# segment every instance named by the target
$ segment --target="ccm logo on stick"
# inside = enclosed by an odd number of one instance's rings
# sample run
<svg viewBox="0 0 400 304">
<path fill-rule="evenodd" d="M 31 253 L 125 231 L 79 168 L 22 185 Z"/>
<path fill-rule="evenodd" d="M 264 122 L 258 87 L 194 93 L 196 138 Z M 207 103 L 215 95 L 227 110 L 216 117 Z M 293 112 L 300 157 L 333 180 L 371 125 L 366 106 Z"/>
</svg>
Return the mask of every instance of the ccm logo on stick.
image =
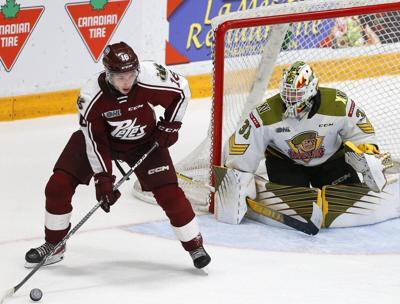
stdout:
<svg viewBox="0 0 400 304">
<path fill-rule="evenodd" d="M 163 166 L 148 170 L 148 175 L 150 175 L 164 171 L 168 171 L 169 170 L 169 166 L 167 165 L 168 166 Z"/>
</svg>

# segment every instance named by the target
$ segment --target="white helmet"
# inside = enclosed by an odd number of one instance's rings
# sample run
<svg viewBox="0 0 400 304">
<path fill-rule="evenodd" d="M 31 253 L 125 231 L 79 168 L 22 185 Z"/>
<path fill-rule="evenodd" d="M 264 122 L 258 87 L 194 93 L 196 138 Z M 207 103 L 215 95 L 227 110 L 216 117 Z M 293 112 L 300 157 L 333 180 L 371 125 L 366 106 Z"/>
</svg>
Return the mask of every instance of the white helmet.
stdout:
<svg viewBox="0 0 400 304">
<path fill-rule="evenodd" d="M 318 86 L 318 78 L 316 78 L 312 69 L 309 65 L 301 61 L 297 61 L 291 65 L 289 69 L 284 71 L 280 87 L 280 95 L 286 106 L 286 110 L 283 116 L 290 117 L 295 117 L 299 118 L 303 117 L 312 106 L 312 102 L 311 99 L 317 94 Z"/>
</svg>

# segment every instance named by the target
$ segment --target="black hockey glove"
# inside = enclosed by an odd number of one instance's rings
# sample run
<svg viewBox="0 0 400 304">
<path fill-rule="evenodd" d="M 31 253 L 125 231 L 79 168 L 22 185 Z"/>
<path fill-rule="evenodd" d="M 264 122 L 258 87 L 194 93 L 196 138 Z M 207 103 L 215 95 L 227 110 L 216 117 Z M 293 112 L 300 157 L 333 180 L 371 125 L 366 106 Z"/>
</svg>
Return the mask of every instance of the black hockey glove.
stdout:
<svg viewBox="0 0 400 304">
<path fill-rule="evenodd" d="M 165 121 L 162 117 L 160 120 L 157 124 L 156 128 L 152 135 L 153 140 L 158 143 L 160 148 L 167 148 L 173 145 L 178 139 L 178 132 L 181 127 L 182 123 L 177 121 L 169 122 Z"/>
</svg>

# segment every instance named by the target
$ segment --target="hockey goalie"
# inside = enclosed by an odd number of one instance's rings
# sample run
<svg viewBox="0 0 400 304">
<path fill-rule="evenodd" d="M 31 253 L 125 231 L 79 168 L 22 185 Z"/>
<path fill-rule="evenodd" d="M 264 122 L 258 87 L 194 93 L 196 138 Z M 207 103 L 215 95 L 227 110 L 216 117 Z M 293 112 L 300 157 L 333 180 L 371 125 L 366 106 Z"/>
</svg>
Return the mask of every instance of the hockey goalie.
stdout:
<svg viewBox="0 0 400 304">
<path fill-rule="evenodd" d="M 214 167 L 216 178 L 215 207 L 216 218 L 220 221 L 233 224 L 239 224 L 245 215 L 258 221 L 269 224 L 277 223 L 270 214 L 263 212 L 266 208 L 302 221 L 309 221 L 316 204 L 322 213 L 321 227 L 349 227 L 376 223 L 400 216 L 399 175 L 395 173 L 389 174 L 389 170 L 393 165 L 389 154 L 380 152 L 373 127 L 363 110 L 343 92 L 337 89 L 318 86 L 318 80 L 310 65 L 298 60 L 284 72 L 281 81 L 279 93 L 263 102 L 250 112 L 240 126 L 230 138 L 226 149 L 225 167 Z M 269 180 L 264 180 L 254 174 L 264 159 Z"/>
</svg>

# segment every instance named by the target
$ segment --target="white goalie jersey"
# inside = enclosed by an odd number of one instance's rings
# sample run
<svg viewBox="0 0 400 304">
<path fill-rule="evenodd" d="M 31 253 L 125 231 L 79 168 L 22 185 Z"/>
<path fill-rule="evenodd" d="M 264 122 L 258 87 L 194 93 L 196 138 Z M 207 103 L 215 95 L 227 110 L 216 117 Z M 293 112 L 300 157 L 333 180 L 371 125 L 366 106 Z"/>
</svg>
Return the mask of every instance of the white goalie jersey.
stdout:
<svg viewBox="0 0 400 304">
<path fill-rule="evenodd" d="M 266 148 L 273 153 L 282 154 L 297 163 L 304 166 L 316 166 L 325 162 L 341 149 L 343 142 L 350 140 L 356 145 L 365 143 L 376 144 L 374 129 L 363 110 L 357 106 L 353 100 L 340 90 L 321 87 L 315 99 L 314 104 L 309 114 L 300 119 L 283 117 L 284 105 L 279 94 L 268 99 L 249 113 L 240 126 L 230 138 L 226 152 L 226 166 L 248 172 L 256 172 L 260 162 L 265 156 Z"/>
</svg>

